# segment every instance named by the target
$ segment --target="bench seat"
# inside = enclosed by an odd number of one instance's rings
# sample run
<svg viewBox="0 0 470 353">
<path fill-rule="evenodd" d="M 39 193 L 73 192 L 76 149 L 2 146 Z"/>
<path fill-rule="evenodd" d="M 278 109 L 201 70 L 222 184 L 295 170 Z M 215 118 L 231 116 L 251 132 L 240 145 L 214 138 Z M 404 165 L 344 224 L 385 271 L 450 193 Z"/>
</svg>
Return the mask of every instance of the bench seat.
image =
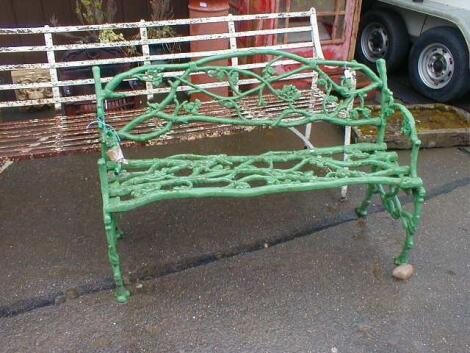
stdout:
<svg viewBox="0 0 470 353">
<path fill-rule="evenodd" d="M 117 163 L 107 161 L 110 202 L 106 212 L 124 212 L 159 200 L 183 198 L 221 197 L 248 197 L 285 192 L 302 191 L 340 187 L 346 185 L 371 184 L 392 185 L 407 189 L 422 186 L 420 177 L 409 177 L 410 167 L 399 165 L 396 152 L 386 151 L 385 144 L 362 143 L 348 146 L 308 149 L 297 151 L 279 151 L 249 156 L 205 155 L 184 154 L 163 158 L 140 160 L 130 160 L 116 173 Z M 345 152 L 350 156 L 347 160 L 338 159 Z"/>
</svg>

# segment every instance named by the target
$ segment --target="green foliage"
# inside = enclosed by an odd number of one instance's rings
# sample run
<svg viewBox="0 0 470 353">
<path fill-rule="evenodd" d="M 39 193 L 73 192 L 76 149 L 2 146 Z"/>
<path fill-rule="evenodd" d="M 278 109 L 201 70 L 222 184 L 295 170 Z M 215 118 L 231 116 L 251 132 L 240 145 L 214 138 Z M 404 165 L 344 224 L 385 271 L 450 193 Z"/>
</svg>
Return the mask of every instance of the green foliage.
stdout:
<svg viewBox="0 0 470 353">
<path fill-rule="evenodd" d="M 125 41 L 125 36 L 121 33 L 117 33 L 110 29 L 105 29 L 100 32 L 99 37 L 99 41 L 102 43 L 109 43 L 114 42 Z"/>
<path fill-rule="evenodd" d="M 75 7 L 75 11 L 76 15 L 82 25 L 91 25 L 109 23 L 115 22 L 114 21 L 117 10 L 115 0 L 76 0 Z"/>
<path fill-rule="evenodd" d="M 82 25 L 91 25 L 113 23 L 115 19 L 117 8 L 115 0 L 76 0 L 75 7 L 75 12 L 79 20 Z M 122 33 L 117 33 L 111 29 L 106 29 L 99 32 L 97 39 L 101 43 L 122 42 L 127 40 Z M 127 55 L 134 55 L 138 52 L 135 47 L 126 47 L 123 49 Z M 96 38 L 93 34 L 89 37 Z"/>
<path fill-rule="evenodd" d="M 172 27 L 168 26 L 163 26 L 161 27 L 153 27 L 149 29 L 148 30 L 148 38 L 151 39 L 155 39 L 170 38 L 175 36 L 176 34 L 175 30 Z"/>
<path fill-rule="evenodd" d="M 175 37 L 177 33 L 176 32 L 172 27 L 168 26 L 164 26 L 160 27 L 153 27 L 148 29 L 148 34 L 147 34 L 149 39 L 161 39 Z M 166 51 L 170 53 L 179 52 L 181 51 L 181 48 L 180 43 L 174 42 L 172 43 L 166 43 L 162 44 L 166 50 Z"/>
<path fill-rule="evenodd" d="M 173 18 L 173 10 L 171 6 L 171 0 L 149 0 L 149 4 L 150 6 L 151 12 L 150 16 L 152 21 L 156 21 L 165 20 Z"/>
<path fill-rule="evenodd" d="M 159 21 L 171 19 L 174 17 L 172 8 L 170 0 L 150 0 L 149 3 L 151 11 L 150 14 L 150 19 L 153 21 Z M 160 27 L 153 27 L 148 30 L 148 39 L 158 39 L 176 37 L 176 31 L 172 27 L 168 26 L 162 26 Z M 181 51 L 180 43 L 165 43 L 164 46 L 168 52 L 177 52 Z"/>
<path fill-rule="evenodd" d="M 122 33 L 117 33 L 111 29 L 105 29 L 101 31 L 100 32 L 98 38 L 100 43 L 125 42 L 123 41 L 127 41 Z M 137 54 L 137 48 L 128 46 L 123 48 L 124 52 L 128 55 L 131 56 Z"/>
</svg>

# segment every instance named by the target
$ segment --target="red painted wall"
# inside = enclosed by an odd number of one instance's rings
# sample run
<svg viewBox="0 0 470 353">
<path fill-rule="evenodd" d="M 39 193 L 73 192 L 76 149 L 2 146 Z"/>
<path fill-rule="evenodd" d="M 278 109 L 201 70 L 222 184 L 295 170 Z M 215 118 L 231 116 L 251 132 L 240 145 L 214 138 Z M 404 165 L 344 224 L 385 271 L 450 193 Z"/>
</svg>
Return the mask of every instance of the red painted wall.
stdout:
<svg viewBox="0 0 470 353">
<path fill-rule="evenodd" d="M 346 0 L 346 9 L 344 33 L 343 37 L 344 41 L 341 43 L 322 43 L 323 53 L 327 59 L 344 60 L 352 60 L 353 58 L 355 42 L 359 20 L 361 0 Z M 239 14 L 250 14 L 275 12 L 278 10 L 277 3 L 283 0 L 231 0 L 230 3 L 235 12 Z M 270 21 L 263 21 L 262 28 L 273 28 L 275 24 L 274 20 Z M 309 55 L 309 50 L 291 50 L 294 52 L 304 56 Z M 262 38 L 257 38 L 257 44 L 261 44 L 262 41 L 267 39 Z M 330 0 L 333 4 L 335 0 Z"/>
</svg>

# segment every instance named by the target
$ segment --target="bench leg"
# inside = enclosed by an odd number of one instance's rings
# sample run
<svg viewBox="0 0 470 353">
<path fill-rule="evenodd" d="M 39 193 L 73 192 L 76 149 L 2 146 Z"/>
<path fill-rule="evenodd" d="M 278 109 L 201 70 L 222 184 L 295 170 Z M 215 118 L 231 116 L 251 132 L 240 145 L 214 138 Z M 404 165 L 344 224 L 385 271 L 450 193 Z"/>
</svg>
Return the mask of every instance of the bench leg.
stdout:
<svg viewBox="0 0 470 353">
<path fill-rule="evenodd" d="M 412 214 L 408 212 L 404 211 L 400 211 L 400 217 L 404 228 L 406 233 L 406 237 L 404 245 L 400 255 L 395 258 L 395 265 L 401 265 L 408 264 L 409 258 L 409 254 L 410 250 L 414 247 L 414 235 L 420 222 L 421 212 L 424 203 L 425 193 L 425 189 L 422 187 L 413 190 L 414 199 L 414 211 Z"/>
<path fill-rule="evenodd" d="M 124 238 L 124 233 L 118 225 L 116 218 L 117 217 L 113 214 L 111 214 L 112 222 L 114 223 L 115 227 L 116 236 L 118 240 L 120 240 Z"/>
<path fill-rule="evenodd" d="M 368 185 L 367 188 L 366 195 L 360 206 L 355 209 L 356 213 L 359 217 L 363 217 L 367 216 L 368 207 L 369 207 L 371 203 L 371 199 L 374 193 L 376 193 L 376 189 L 375 185 Z"/>
<path fill-rule="evenodd" d="M 116 290 L 115 295 L 118 302 L 123 303 L 127 303 L 130 293 L 125 287 L 123 281 L 121 268 L 117 245 L 118 239 L 118 230 L 114 216 L 115 215 L 109 214 L 105 214 L 104 218 L 105 228 L 107 238 L 108 246 L 108 256 L 113 272 L 114 278 L 116 285 Z"/>
<path fill-rule="evenodd" d="M 409 264 L 409 254 L 414 246 L 414 235 L 420 222 L 420 218 L 425 196 L 425 191 L 424 187 L 421 187 L 411 190 L 414 197 L 414 211 L 411 213 L 402 208 L 398 195 L 400 189 L 397 187 L 391 187 L 387 193 L 382 185 L 369 185 L 366 193 L 366 197 L 361 204 L 356 210 L 356 212 L 359 217 L 363 217 L 367 215 L 367 210 L 371 202 L 371 199 L 374 193 L 378 193 L 380 196 L 384 207 L 394 219 L 400 219 L 406 234 L 405 241 L 400 255 L 395 258 L 395 263 L 397 266 Z"/>
</svg>

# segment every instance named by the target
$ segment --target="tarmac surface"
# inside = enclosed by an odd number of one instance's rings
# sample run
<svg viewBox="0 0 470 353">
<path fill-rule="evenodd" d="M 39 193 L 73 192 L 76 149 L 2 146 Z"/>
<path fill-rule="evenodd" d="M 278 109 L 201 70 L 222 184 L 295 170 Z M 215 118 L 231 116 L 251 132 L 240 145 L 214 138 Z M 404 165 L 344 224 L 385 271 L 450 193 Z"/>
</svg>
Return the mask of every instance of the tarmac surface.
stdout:
<svg viewBox="0 0 470 353">
<path fill-rule="evenodd" d="M 363 197 L 364 188 L 351 188 L 346 202 L 339 202 L 339 190 L 295 193 L 246 199 L 213 199 L 166 201 L 123 215 L 119 221 L 127 235 L 120 247 L 124 273 L 134 293 L 127 305 L 117 305 L 112 294 L 111 272 L 107 261 L 95 153 L 15 163 L 0 174 L 0 320 L 0 352 L 305 352 L 470 353 L 470 153 L 461 148 L 421 150 L 420 174 L 425 181 L 428 193 L 411 261 L 416 267 L 416 275 L 406 283 L 392 279 L 393 259 L 400 251 L 404 232 L 399 222 L 393 220 L 376 202 L 365 220 L 357 220 L 353 210 Z M 299 142 L 287 131 L 264 130 L 225 137 L 152 148 L 134 148 L 125 152 L 130 156 L 163 155 L 190 151 L 194 153 L 256 153 L 271 149 L 300 148 Z M 320 125 L 314 131 L 313 141 L 319 145 L 340 144 L 340 131 Z M 405 163 L 410 152 L 402 151 L 399 158 Z"/>
<path fill-rule="evenodd" d="M 96 154 L 80 155 L 15 163 L 0 174 L 0 296 L 0 352 L 364 352 L 470 352 L 470 168 L 470 153 L 463 148 L 421 150 L 420 155 L 420 174 L 426 182 L 427 196 L 422 220 L 411 259 L 418 273 L 406 283 L 392 279 L 393 257 L 399 253 L 404 232 L 398 221 L 393 221 L 378 203 L 374 204 L 366 220 L 357 220 L 353 210 L 363 197 L 364 188 L 350 188 L 346 202 L 339 202 L 339 190 L 297 193 L 246 199 L 213 199 L 167 201 L 121 216 L 120 223 L 128 236 L 121 242 L 120 251 L 126 280 L 134 293 L 128 305 L 117 305 L 112 295 L 113 282 L 107 260 L 96 166 Z M 225 137 L 152 148 L 134 148 L 125 152 L 130 156 L 154 156 L 186 152 L 248 154 L 274 149 L 300 148 L 299 142 L 288 132 L 265 130 Z M 406 103 L 431 103 L 410 89 L 405 76 L 398 74 L 391 79 L 391 86 L 397 96 Z M 340 131 L 319 124 L 314 131 L 313 142 L 318 146 L 342 143 Z M 469 111 L 469 96 L 453 103 Z M 400 159 L 406 164 L 409 152 L 401 150 Z"/>
<path fill-rule="evenodd" d="M 390 77 L 389 81 L 389 85 L 390 89 L 394 92 L 395 97 L 400 98 L 404 103 L 409 104 L 432 104 L 436 102 L 428 98 L 423 96 L 412 88 L 408 78 L 407 68 L 403 67 L 399 72 L 393 73 Z M 462 97 L 458 99 L 451 102 L 445 103 L 447 104 L 455 106 L 470 112 L 470 90 Z"/>
</svg>

